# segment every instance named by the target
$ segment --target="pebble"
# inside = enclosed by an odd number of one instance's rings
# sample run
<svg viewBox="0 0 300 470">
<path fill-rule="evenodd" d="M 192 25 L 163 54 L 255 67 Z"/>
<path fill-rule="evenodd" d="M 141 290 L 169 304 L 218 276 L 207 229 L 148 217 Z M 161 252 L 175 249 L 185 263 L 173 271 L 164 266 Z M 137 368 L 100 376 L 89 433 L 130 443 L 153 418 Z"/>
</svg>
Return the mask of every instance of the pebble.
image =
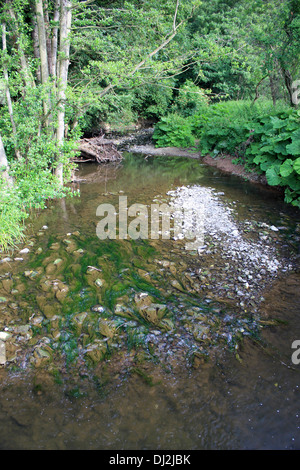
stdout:
<svg viewBox="0 0 300 470">
<path fill-rule="evenodd" d="M 4 365 L 6 362 L 6 353 L 5 342 L 1 340 L 0 341 L 0 365 Z"/>
<path fill-rule="evenodd" d="M 18 253 L 22 254 L 26 254 L 29 253 L 30 250 L 27 248 L 23 249 Z"/>
<path fill-rule="evenodd" d="M 2 341 L 6 341 L 10 336 L 11 338 L 11 334 L 6 332 L 0 332 L 0 340 Z"/>
</svg>

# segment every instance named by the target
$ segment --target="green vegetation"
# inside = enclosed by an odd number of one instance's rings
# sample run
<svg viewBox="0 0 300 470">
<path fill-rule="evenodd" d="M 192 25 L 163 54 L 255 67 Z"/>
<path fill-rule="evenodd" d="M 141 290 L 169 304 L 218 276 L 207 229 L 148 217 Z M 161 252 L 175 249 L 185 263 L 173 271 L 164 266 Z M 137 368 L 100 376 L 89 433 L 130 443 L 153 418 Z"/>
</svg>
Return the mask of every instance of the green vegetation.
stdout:
<svg viewBox="0 0 300 470">
<path fill-rule="evenodd" d="M 284 186 L 286 201 L 299 206 L 297 126 L 299 122 L 295 109 L 298 96 L 295 84 L 300 76 L 299 60 L 300 44 L 300 8 L 298 0 L 214 0 L 201 2 L 197 0 L 143 0 L 47 0 L 5 0 L 0 7 L 1 40 L 0 57 L 0 111 L 0 248 L 5 250 L 20 240 L 24 220 L 31 208 L 44 207 L 46 200 L 64 196 L 74 168 L 73 161 L 80 137 L 99 133 L 104 123 L 113 129 L 124 130 L 139 123 L 157 123 L 155 134 L 156 143 L 189 147 L 199 138 L 202 151 L 212 153 L 222 152 L 233 153 L 248 165 L 254 165 L 266 172 L 269 183 Z"/>
<path fill-rule="evenodd" d="M 300 208 L 300 112 L 287 106 L 281 105 L 274 106 L 265 102 L 253 105 L 246 101 L 236 102 L 230 101 L 208 106 L 199 114 L 186 118 L 172 114 L 162 119 L 155 127 L 154 138 L 158 146 L 167 146 L 188 147 L 194 144 L 195 140 L 199 139 L 199 148 L 202 155 L 209 154 L 215 157 L 223 154 L 232 155 L 234 162 L 244 164 L 247 169 L 265 173 L 268 185 L 284 187 L 285 201 Z"/>
</svg>

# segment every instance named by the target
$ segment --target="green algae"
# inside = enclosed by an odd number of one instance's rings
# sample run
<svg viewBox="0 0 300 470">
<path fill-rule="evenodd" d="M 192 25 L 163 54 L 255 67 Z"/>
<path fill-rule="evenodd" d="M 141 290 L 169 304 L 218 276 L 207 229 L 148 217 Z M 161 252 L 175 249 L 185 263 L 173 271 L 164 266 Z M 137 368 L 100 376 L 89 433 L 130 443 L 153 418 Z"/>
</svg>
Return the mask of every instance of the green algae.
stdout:
<svg viewBox="0 0 300 470">
<path fill-rule="evenodd" d="M 83 186 L 85 206 L 77 205 L 73 218 L 73 206 L 68 214 L 69 218 L 61 222 L 61 208 L 53 206 L 51 216 L 54 226 L 47 222 L 49 228 L 43 237 L 38 237 L 26 261 L 24 271 L 13 276 L 13 284 L 7 279 L 2 279 L 0 296 L 5 299 L 0 308 L 16 312 L 21 322 L 32 322 L 34 342 L 27 344 L 33 349 L 46 334 L 50 342 L 46 345 L 51 349 L 50 361 L 76 365 L 86 361 L 89 365 L 104 364 L 107 358 L 124 351 L 130 352 L 134 358 L 163 362 L 169 353 L 178 357 L 188 357 L 205 355 L 215 346 L 235 350 L 246 335 L 259 335 L 256 319 L 247 312 L 236 311 L 229 292 L 226 299 L 214 300 L 213 286 L 217 281 L 217 276 L 211 269 L 209 260 L 202 267 L 200 276 L 191 276 L 191 272 L 199 267 L 199 258 L 192 253 L 184 253 L 180 242 L 175 246 L 171 240 L 163 243 L 159 240 L 99 240 L 96 235 L 94 217 L 98 203 L 105 201 L 116 203 L 119 189 L 127 188 L 130 193 L 130 200 L 149 203 L 158 200 L 153 196 L 161 182 L 161 192 L 166 193 L 177 174 L 176 186 L 187 181 L 200 178 L 203 170 L 194 164 L 183 176 L 176 169 L 176 165 L 165 160 L 146 162 L 140 160 L 138 167 L 147 178 L 147 187 L 140 188 L 136 173 L 131 174 L 131 164 L 136 170 L 134 158 L 125 163 L 124 177 L 110 182 L 114 187 L 103 196 L 98 184 Z M 147 295 L 152 301 L 142 309 L 135 299 L 140 295 Z M 68 233 L 64 226 L 70 224 L 76 231 Z M 209 288 L 212 293 L 210 298 L 205 295 Z M 185 162 L 184 166 L 187 171 L 190 164 Z M 76 217 L 77 208 L 82 219 Z M 80 233 L 76 230 L 80 223 Z M 41 317 L 41 322 L 33 323 Z M 18 305 L 14 311 L 13 304 Z"/>
</svg>

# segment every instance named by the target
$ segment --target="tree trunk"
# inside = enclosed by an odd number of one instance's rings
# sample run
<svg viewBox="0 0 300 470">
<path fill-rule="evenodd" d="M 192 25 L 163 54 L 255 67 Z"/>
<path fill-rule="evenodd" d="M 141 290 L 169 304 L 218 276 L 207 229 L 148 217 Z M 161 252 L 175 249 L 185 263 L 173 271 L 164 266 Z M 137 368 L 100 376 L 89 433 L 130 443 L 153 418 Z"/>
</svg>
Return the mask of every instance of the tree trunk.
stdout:
<svg viewBox="0 0 300 470">
<path fill-rule="evenodd" d="M 49 78 L 48 60 L 47 53 L 47 49 L 46 34 L 44 14 L 43 8 L 43 4 L 42 0 L 36 0 L 35 4 L 36 6 L 36 14 L 38 33 L 39 47 L 41 66 L 41 79 L 43 84 L 47 83 Z"/>
<path fill-rule="evenodd" d="M 288 94 L 289 102 L 292 107 L 294 107 L 296 106 L 294 102 L 293 95 L 293 80 L 291 75 L 288 69 L 281 65 L 281 69 L 283 76 L 285 84 Z"/>
<path fill-rule="evenodd" d="M 31 16 L 32 28 L 32 34 L 33 48 L 34 58 L 38 60 L 38 65 L 36 73 L 36 76 L 38 83 L 41 83 L 41 73 L 40 58 L 39 45 L 38 30 L 35 11 L 33 12 Z"/>
<path fill-rule="evenodd" d="M 1 133 L 0 136 L 0 170 L 1 170 L 0 174 L 6 181 L 10 186 L 12 184 L 12 180 L 9 175 L 9 167 L 5 151 L 1 136 Z M 4 167 L 4 172 L 3 170 Z"/>
<path fill-rule="evenodd" d="M 35 0 L 36 13 L 36 17 L 38 33 L 39 49 L 41 68 L 41 81 L 43 85 L 47 85 L 49 82 L 49 74 L 48 61 L 47 46 L 46 33 L 44 13 L 42 0 Z M 44 113 L 46 127 L 49 123 L 49 118 L 51 107 L 50 95 L 48 100 L 44 100 Z"/>
<path fill-rule="evenodd" d="M 9 80 L 8 71 L 5 62 L 6 59 L 5 56 L 7 52 L 6 39 L 6 27 L 5 23 L 2 23 L 2 49 L 4 54 L 3 69 L 3 73 L 5 82 L 6 94 L 6 99 L 10 118 L 14 143 L 15 150 L 15 154 L 18 160 L 21 156 L 20 153 L 18 149 L 17 138 L 17 134 L 15 122 L 14 120 L 13 109 L 12 101 L 10 93 L 9 84 Z"/>
<path fill-rule="evenodd" d="M 59 53 L 58 72 L 57 76 L 58 82 L 58 115 L 57 138 L 58 147 L 60 150 L 64 142 L 65 118 L 65 105 L 69 63 L 70 41 L 70 37 L 72 17 L 71 2 L 70 0 L 60 0 L 60 36 Z M 63 164 L 60 160 L 60 154 L 59 157 L 55 173 L 61 185 L 63 185 Z"/>
<path fill-rule="evenodd" d="M 53 30 L 51 44 L 51 51 L 52 55 L 51 60 L 51 68 L 50 72 L 53 78 L 57 76 L 57 58 L 58 36 L 58 25 L 60 16 L 59 12 L 60 0 L 56 0 L 54 9 L 53 20 L 54 25 Z"/>
<path fill-rule="evenodd" d="M 261 79 L 256 86 L 255 91 L 255 97 L 252 103 L 253 106 L 254 104 L 259 97 L 259 87 L 263 81 L 267 78 L 267 75 L 262 78 Z"/>
<path fill-rule="evenodd" d="M 49 74 L 51 74 L 51 69 L 52 65 L 51 61 L 52 55 L 52 44 L 50 34 L 50 23 L 48 7 L 48 2 L 47 0 L 43 0 L 44 16 L 45 26 L 46 44 L 47 50 L 48 70 Z"/>
<path fill-rule="evenodd" d="M 27 61 L 22 45 L 22 39 L 19 31 L 17 19 L 15 13 L 11 4 L 9 2 L 9 14 L 13 21 L 16 36 L 18 39 L 16 42 L 17 48 L 19 53 L 21 65 L 21 68 L 24 80 L 26 87 L 31 87 L 35 86 L 34 80 L 30 69 L 28 65 Z"/>
<path fill-rule="evenodd" d="M 273 103 L 273 106 L 276 106 L 276 88 L 274 78 L 271 72 L 269 72 L 269 77 L 270 87 L 271 95 Z"/>
</svg>

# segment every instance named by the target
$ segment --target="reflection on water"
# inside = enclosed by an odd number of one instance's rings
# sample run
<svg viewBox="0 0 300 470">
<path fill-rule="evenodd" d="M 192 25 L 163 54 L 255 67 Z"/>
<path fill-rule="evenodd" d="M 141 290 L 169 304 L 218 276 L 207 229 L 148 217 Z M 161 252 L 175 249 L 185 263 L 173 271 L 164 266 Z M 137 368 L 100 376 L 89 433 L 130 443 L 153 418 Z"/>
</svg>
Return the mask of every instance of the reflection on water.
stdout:
<svg viewBox="0 0 300 470">
<path fill-rule="evenodd" d="M 75 263 L 70 244 L 65 244 L 69 250 L 55 252 L 57 261 L 63 252 L 67 263 L 60 280 L 60 272 L 56 270 L 57 280 L 70 288 L 72 295 L 62 309 L 63 327 L 60 343 L 44 318 L 40 337 L 49 335 L 52 344 L 64 344 L 63 358 L 70 360 L 68 364 L 59 363 L 59 370 L 49 366 L 34 369 L 30 360 L 24 361 L 24 370 L 1 369 L 0 420 L 0 449 L 267 449 L 300 448 L 298 392 L 300 367 L 291 363 L 291 344 L 300 334 L 297 318 L 300 305 L 299 274 L 287 271 L 264 292 L 258 287 L 264 283 L 263 274 L 250 290 L 256 297 L 236 295 L 234 270 L 238 268 L 221 259 L 210 245 L 211 253 L 202 259 L 202 271 L 194 282 L 199 259 L 193 254 L 184 254 L 180 245 L 160 241 L 151 245 L 126 242 L 122 248 L 100 242 L 96 236 L 96 208 L 105 201 L 117 206 L 120 193 L 128 196 L 128 205 L 135 203 L 149 204 L 156 198 L 162 201 L 168 192 L 183 186 L 199 185 L 223 193 L 222 201 L 234 211 L 236 223 L 251 222 L 252 226 L 245 233 L 249 240 L 261 243 L 273 243 L 282 259 L 297 254 L 299 213 L 283 204 L 277 196 L 261 187 L 242 182 L 238 178 L 226 176 L 195 161 L 182 158 L 147 158 L 128 155 L 123 164 L 112 166 L 85 165 L 79 169 L 81 197 L 52 203 L 52 207 L 31 220 L 32 254 L 22 264 L 10 265 L 13 277 L 27 270 L 48 269 L 45 261 L 54 245 L 66 239 L 66 234 L 79 232 L 74 250 L 85 249 Z M 135 335 L 134 346 L 127 349 L 121 341 L 116 347 L 116 353 L 91 368 L 85 366 L 83 351 L 89 345 L 91 330 L 84 330 L 76 344 L 76 358 L 70 346 L 75 337 L 70 326 L 77 314 L 100 302 L 84 276 L 89 266 L 97 266 L 100 261 L 105 281 L 110 285 L 101 298 L 101 305 L 115 307 L 120 296 L 134 296 L 134 289 L 150 292 L 159 304 L 166 302 L 165 290 L 170 290 L 167 300 L 172 307 L 173 316 L 166 315 L 167 325 L 176 324 L 175 336 L 169 328 L 160 330 L 161 324 L 138 323 L 136 317 L 121 317 L 117 327 L 128 335 L 129 326 L 145 333 L 148 343 L 142 355 Z M 206 352 L 203 336 L 195 342 L 195 325 L 187 311 L 186 301 L 192 309 L 200 305 L 202 310 L 197 312 L 198 323 L 212 320 L 210 342 L 221 337 L 223 342 L 211 361 L 202 361 L 201 356 L 188 367 L 185 358 L 187 344 L 191 349 L 196 343 L 201 353 Z M 41 316 L 37 309 L 44 306 L 41 298 L 35 307 L 37 292 L 41 294 L 44 271 L 25 282 L 30 291 L 23 294 L 23 301 L 30 299 L 30 306 L 21 306 L 17 293 L 0 312 L 11 322 L 10 310 L 21 313 L 20 323 L 28 322 L 27 309 L 36 320 Z M 229 347 L 232 336 L 238 329 L 243 331 L 243 342 L 238 344 L 238 355 Z M 171 281 L 181 279 L 184 273 L 191 274 L 182 292 L 171 288 Z M 246 328 L 256 326 L 260 333 L 256 336 L 246 335 Z M 99 328 L 99 309 L 88 325 Z M 73 272 L 81 280 L 78 286 L 71 286 Z M 271 324 L 261 331 L 260 319 Z M 265 228 L 262 224 L 279 228 L 276 232 Z M 153 262 L 159 255 L 165 265 Z M 19 311 L 10 307 L 18 301 Z M 47 297 L 46 288 L 39 297 Z M 255 301 L 263 295 L 263 304 Z M 141 275 L 151 272 L 150 279 Z M 55 305 L 59 305 L 57 290 Z M 112 325 L 101 323 L 101 328 Z M 42 233 L 41 226 L 48 226 Z"/>
</svg>

